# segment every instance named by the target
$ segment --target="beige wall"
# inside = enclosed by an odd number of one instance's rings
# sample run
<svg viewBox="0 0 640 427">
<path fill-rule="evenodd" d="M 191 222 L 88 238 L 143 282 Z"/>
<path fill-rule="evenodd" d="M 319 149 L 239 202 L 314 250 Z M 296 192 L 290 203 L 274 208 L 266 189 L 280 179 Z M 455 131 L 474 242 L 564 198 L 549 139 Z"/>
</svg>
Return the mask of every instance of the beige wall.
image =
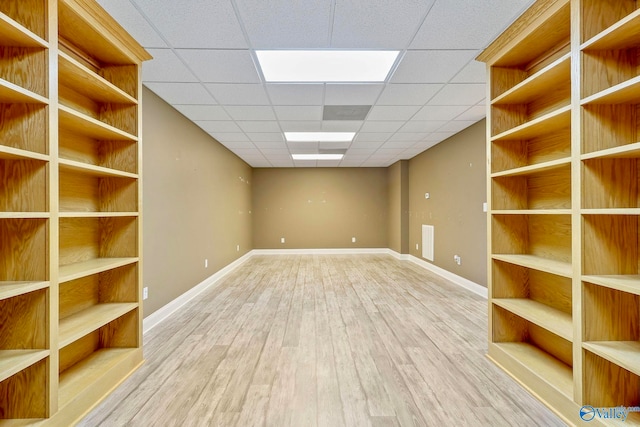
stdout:
<svg viewBox="0 0 640 427">
<path fill-rule="evenodd" d="M 251 222 L 250 218 L 252 169 L 246 164 L 146 88 L 143 94 L 143 201 L 144 286 L 149 286 L 149 298 L 144 303 L 144 315 L 147 316 L 179 296 L 236 259 L 252 249 Z M 204 260 L 208 258 L 208 268 L 204 267 Z M 240 244 L 240 251 L 235 250 Z"/>
<path fill-rule="evenodd" d="M 409 253 L 409 222 L 408 218 L 409 200 L 409 183 L 408 181 L 409 163 L 406 159 L 395 163 L 388 168 L 388 214 L 389 218 L 388 227 L 388 247 L 398 253 L 404 254 Z"/>
<path fill-rule="evenodd" d="M 410 160 L 409 168 L 410 216 L 410 253 L 421 258 L 421 224 L 430 224 L 435 226 L 435 265 L 480 284 L 486 286 L 487 251 L 486 238 L 486 216 L 481 207 L 486 200 L 485 121 L 483 120 Z M 454 254 L 461 255 L 462 263 L 459 267 L 453 260 Z M 425 199 L 425 192 L 430 192 L 430 199 Z M 420 249 L 416 250 L 416 243 L 420 243 Z"/>
<path fill-rule="evenodd" d="M 266 168 L 253 170 L 253 239 L 255 249 L 309 248 L 387 248 L 387 168 Z M 280 237 L 285 237 L 285 244 L 280 243 Z M 356 237 L 356 243 L 351 242 L 351 237 Z"/>
</svg>

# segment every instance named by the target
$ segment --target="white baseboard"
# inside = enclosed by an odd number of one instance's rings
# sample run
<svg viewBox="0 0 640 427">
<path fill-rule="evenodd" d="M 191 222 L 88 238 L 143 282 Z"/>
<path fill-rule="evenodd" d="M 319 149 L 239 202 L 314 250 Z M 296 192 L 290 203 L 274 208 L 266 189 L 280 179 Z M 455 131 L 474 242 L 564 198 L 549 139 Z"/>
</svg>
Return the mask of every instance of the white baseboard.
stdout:
<svg viewBox="0 0 640 427">
<path fill-rule="evenodd" d="M 487 298 L 487 288 L 416 257 L 408 254 L 402 254 L 387 248 L 362 248 L 328 249 L 254 249 L 231 263 L 186 292 L 143 319 L 143 333 L 146 333 L 192 299 L 215 284 L 225 276 L 255 255 L 278 255 L 341 254 L 387 254 L 399 260 L 409 261 L 430 271 L 482 297 Z"/>
<path fill-rule="evenodd" d="M 467 279 L 453 273 L 412 255 L 406 255 L 408 260 L 409 261 L 430 271 L 440 276 L 449 280 L 455 284 L 469 290 L 474 293 L 485 298 L 485 300 L 488 296 L 488 292 L 487 288 Z"/>
<path fill-rule="evenodd" d="M 340 248 L 319 248 L 315 249 L 255 249 L 252 251 L 252 255 L 306 255 L 313 254 L 311 255 L 336 254 L 387 254 L 389 250 L 386 248 Z"/>
<path fill-rule="evenodd" d="M 173 313 L 188 302 L 204 291 L 217 283 L 221 279 L 232 271 L 251 258 L 252 251 L 249 252 L 221 269 L 197 285 L 168 303 L 153 313 L 143 319 L 143 333 L 146 333 L 154 327 L 163 321 Z"/>
</svg>

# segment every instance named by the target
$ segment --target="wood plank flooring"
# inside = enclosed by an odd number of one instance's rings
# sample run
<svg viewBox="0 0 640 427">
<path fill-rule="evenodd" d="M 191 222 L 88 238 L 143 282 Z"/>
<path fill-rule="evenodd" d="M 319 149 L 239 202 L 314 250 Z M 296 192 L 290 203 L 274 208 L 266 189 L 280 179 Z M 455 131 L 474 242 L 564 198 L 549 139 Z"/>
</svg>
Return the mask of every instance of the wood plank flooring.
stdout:
<svg viewBox="0 0 640 427">
<path fill-rule="evenodd" d="M 563 426 L 559 419 L 486 359 L 487 324 L 486 300 L 408 262 L 399 261 L 387 255 L 282 255 L 256 256 L 145 335 L 145 364 L 81 422 L 80 426 L 375 426 Z"/>
</svg>

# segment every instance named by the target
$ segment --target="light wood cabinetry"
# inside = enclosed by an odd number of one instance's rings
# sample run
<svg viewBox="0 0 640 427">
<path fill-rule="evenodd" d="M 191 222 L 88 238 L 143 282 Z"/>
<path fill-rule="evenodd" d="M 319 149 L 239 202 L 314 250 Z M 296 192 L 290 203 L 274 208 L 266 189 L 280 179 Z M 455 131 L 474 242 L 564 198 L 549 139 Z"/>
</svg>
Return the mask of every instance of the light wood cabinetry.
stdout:
<svg viewBox="0 0 640 427">
<path fill-rule="evenodd" d="M 633 0 L 539 0 L 478 57 L 488 65 L 489 87 L 488 125 L 489 277 L 489 357 L 571 424 L 581 424 L 580 409 L 584 404 L 596 407 L 640 406 L 640 132 L 640 2 Z M 631 413 L 625 423 L 640 425 L 640 413 Z M 592 422 L 606 424 L 612 420 L 596 417 Z"/>
<path fill-rule="evenodd" d="M 92 0 L 8 0 L 0 2 L 0 423 L 71 425 L 142 362 L 141 321 L 141 246 L 140 117 L 141 63 L 151 57 Z"/>
</svg>

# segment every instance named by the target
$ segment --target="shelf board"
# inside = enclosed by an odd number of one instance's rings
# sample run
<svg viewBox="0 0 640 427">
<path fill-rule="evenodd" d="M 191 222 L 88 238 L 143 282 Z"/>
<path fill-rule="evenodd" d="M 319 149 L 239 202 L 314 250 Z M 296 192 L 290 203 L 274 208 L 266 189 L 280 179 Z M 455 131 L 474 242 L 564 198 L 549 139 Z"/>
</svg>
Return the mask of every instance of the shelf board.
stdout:
<svg viewBox="0 0 640 427">
<path fill-rule="evenodd" d="M 584 154 L 581 155 L 581 160 L 586 160 L 598 158 L 640 158 L 640 142 L 635 142 L 637 143 L 628 144 L 620 146 L 607 149 Z"/>
<path fill-rule="evenodd" d="M 49 350 L 0 350 L 0 382 L 10 377 L 49 356 Z"/>
<path fill-rule="evenodd" d="M 502 171 L 491 174 L 491 177 L 495 178 L 496 177 L 515 176 L 528 175 L 540 172 L 550 171 L 560 169 L 567 166 L 571 165 L 571 159 L 570 157 L 564 158 L 550 161 Z"/>
<path fill-rule="evenodd" d="M 517 361 L 534 374 L 542 379 L 564 395 L 570 398 L 573 396 L 573 373 L 572 368 L 540 349 L 528 343 L 513 342 L 492 343 L 505 353 Z"/>
<path fill-rule="evenodd" d="M 49 287 L 49 281 L 0 281 L 0 300 L 2 300 L 10 298 Z"/>
<path fill-rule="evenodd" d="M 553 215 L 568 215 L 572 214 L 572 209 L 526 209 L 524 210 L 492 210 L 491 213 L 493 215 Z"/>
<path fill-rule="evenodd" d="M 519 254 L 493 254 L 492 259 L 501 261 L 541 271 L 569 278 L 572 278 L 572 267 L 571 263 L 558 261 L 545 258 L 533 255 Z"/>
<path fill-rule="evenodd" d="M 581 101 L 582 105 L 612 104 L 639 103 L 640 93 L 640 75 L 633 78 L 609 88 L 608 88 L 586 98 Z"/>
<path fill-rule="evenodd" d="M 140 213 L 136 212 L 60 212 L 59 215 L 60 218 L 98 218 L 121 217 L 138 217 Z"/>
<path fill-rule="evenodd" d="M 640 341 L 601 341 L 597 342 L 583 342 L 583 348 L 639 376 L 640 376 Z"/>
<path fill-rule="evenodd" d="M 0 219 L 46 219 L 50 218 L 50 213 L 46 212 L 0 212 Z"/>
<path fill-rule="evenodd" d="M 570 126 L 571 118 L 571 105 L 559 109 L 499 134 L 491 138 L 492 141 L 527 139 L 546 134 L 552 133 L 563 128 Z"/>
<path fill-rule="evenodd" d="M 61 266 L 59 269 L 59 282 L 61 283 L 66 282 L 91 275 L 99 273 L 137 262 L 139 259 L 136 257 L 131 257 L 129 258 L 99 258 L 77 263 Z"/>
<path fill-rule="evenodd" d="M 137 137 L 79 112 L 63 105 L 59 105 L 59 121 L 60 127 L 75 133 L 97 139 L 108 140 L 117 140 L 138 141 Z"/>
<path fill-rule="evenodd" d="M 492 299 L 493 303 L 545 329 L 569 341 L 573 342 L 573 328 L 571 315 L 533 300 L 524 298 L 504 298 L 500 299 Z"/>
<path fill-rule="evenodd" d="M 582 215 L 640 215 L 640 208 L 603 208 L 599 209 L 582 209 L 581 212 Z"/>
<path fill-rule="evenodd" d="M 0 159 L 23 160 L 34 160 L 49 161 L 50 157 L 49 155 L 33 152 L 12 147 L 0 145 Z"/>
<path fill-rule="evenodd" d="M 527 103 L 538 97 L 551 86 L 554 86 L 561 83 L 570 83 L 570 53 L 567 53 L 555 61 L 492 100 L 492 105 L 507 104 L 518 104 Z"/>
<path fill-rule="evenodd" d="M 102 102 L 108 102 L 124 104 L 137 104 L 137 100 L 116 86 L 63 52 L 59 52 L 59 69 L 60 83 L 73 89 L 78 92 L 95 101 Z"/>
<path fill-rule="evenodd" d="M 59 406 L 63 407 L 70 403 L 73 399 L 98 381 L 102 376 L 107 375 L 109 371 L 120 363 L 132 357 L 139 350 L 134 348 L 107 348 L 98 350 L 60 374 L 59 380 Z"/>
<path fill-rule="evenodd" d="M 640 9 L 630 14 L 616 23 L 585 42 L 581 47 L 582 50 L 618 50 L 640 45 Z"/>
<path fill-rule="evenodd" d="M 121 171 L 114 169 L 98 166 L 76 161 L 65 159 L 59 159 L 60 170 L 73 171 L 93 176 L 102 177 L 120 177 L 136 179 L 139 178 L 137 174 Z"/>
<path fill-rule="evenodd" d="M 36 104 L 48 105 L 49 103 L 48 99 L 42 96 L 32 92 L 6 80 L 0 78 L 0 98 L 3 103 L 13 103 Z"/>
<path fill-rule="evenodd" d="M 0 12 L 0 45 L 5 46 L 28 47 L 37 47 L 48 48 L 48 43 L 43 39 L 30 31 L 3 13 Z"/>
<path fill-rule="evenodd" d="M 606 287 L 612 289 L 634 294 L 636 295 L 640 295 L 640 275 L 582 275 L 582 280 L 590 283 Z"/>
<path fill-rule="evenodd" d="M 68 345 L 114 320 L 131 311 L 138 307 L 138 303 L 106 303 L 104 304 L 98 304 L 60 320 L 59 329 L 59 349 Z"/>
</svg>

